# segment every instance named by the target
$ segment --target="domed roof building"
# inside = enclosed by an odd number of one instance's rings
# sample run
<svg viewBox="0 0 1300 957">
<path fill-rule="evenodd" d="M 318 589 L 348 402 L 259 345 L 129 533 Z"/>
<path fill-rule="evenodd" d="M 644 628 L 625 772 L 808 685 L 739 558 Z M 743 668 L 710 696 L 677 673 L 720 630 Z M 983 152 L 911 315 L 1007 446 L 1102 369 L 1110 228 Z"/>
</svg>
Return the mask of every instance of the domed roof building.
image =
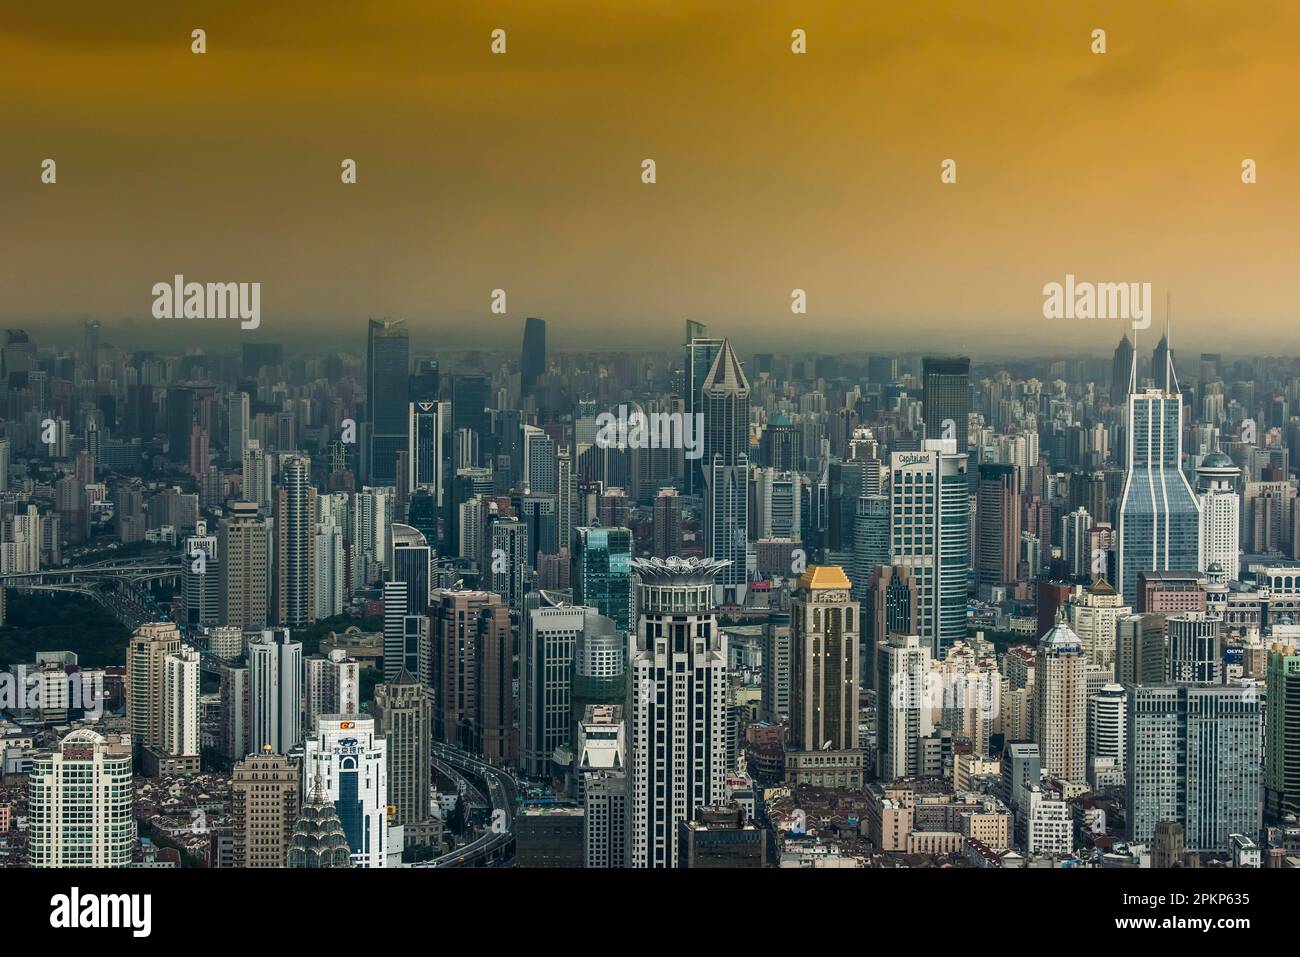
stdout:
<svg viewBox="0 0 1300 957">
<path fill-rule="evenodd" d="M 1200 526 L 1201 568 L 1209 572 L 1215 564 L 1219 566 L 1218 573 L 1224 581 L 1238 580 L 1240 573 L 1240 523 L 1242 470 L 1222 451 L 1214 451 L 1204 457 L 1196 469 L 1196 491 L 1201 513 Z"/>
<path fill-rule="evenodd" d="M 1053 776 L 1082 785 L 1087 782 L 1087 657 L 1082 640 L 1065 620 L 1063 613 L 1058 613 L 1057 623 L 1042 638 L 1037 650 L 1035 673 L 1035 738 L 1040 746 L 1043 769 Z"/>
<path fill-rule="evenodd" d="M 323 779 L 318 774 L 312 789 L 302 808 L 294 827 L 287 854 L 287 868 L 348 868 L 352 866 L 351 850 L 335 806 L 325 795 Z"/>
</svg>

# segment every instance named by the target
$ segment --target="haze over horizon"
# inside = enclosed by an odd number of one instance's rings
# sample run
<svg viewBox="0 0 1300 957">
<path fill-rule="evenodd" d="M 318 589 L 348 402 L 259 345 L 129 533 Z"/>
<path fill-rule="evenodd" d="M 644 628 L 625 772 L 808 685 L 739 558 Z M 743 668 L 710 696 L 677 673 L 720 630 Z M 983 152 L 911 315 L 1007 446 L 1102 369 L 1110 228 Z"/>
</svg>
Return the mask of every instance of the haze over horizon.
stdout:
<svg viewBox="0 0 1300 957">
<path fill-rule="evenodd" d="M 10 66 L 0 92 L 8 134 L 0 165 L 9 228 L 0 239 L 0 323 L 53 332 L 66 322 L 134 316 L 157 342 L 317 339 L 362 344 L 366 316 L 407 317 L 418 342 L 470 345 L 496 322 L 513 349 L 527 314 L 546 318 L 555 348 L 676 346 L 687 316 L 735 338 L 742 349 L 934 349 L 972 353 L 1108 353 L 1123 332 L 1122 320 L 1044 320 L 1042 286 L 1071 274 L 1093 282 L 1152 282 L 1155 306 L 1150 339 L 1158 338 L 1166 292 L 1173 290 L 1176 350 L 1283 353 L 1297 344 L 1293 291 L 1300 189 L 1292 172 L 1300 141 L 1300 68 L 1286 39 L 1300 32 L 1300 8 L 1277 1 L 1252 5 L 1250 17 L 1170 3 L 1090 3 L 1064 9 L 1023 2 L 980 11 L 937 0 L 881 11 L 846 2 L 692 5 L 675 2 L 630 11 L 574 1 L 555 13 L 521 3 L 359 6 L 326 0 L 309 19 L 286 10 L 203 3 L 164 12 L 83 5 L 9 10 L 0 26 L 0 54 Z M 261 282 L 263 326 L 253 334 L 150 318 L 150 286 L 179 272 L 192 280 Z M 506 316 L 489 313 L 489 294 L 499 287 L 509 294 Z M 489 53 L 492 29 L 507 30 L 508 53 Z M 791 54 L 791 29 L 807 30 L 808 53 Z M 807 290 L 807 316 L 789 312 L 794 288 Z M 57 159 L 57 184 L 40 183 L 40 162 Z M 357 160 L 357 184 L 340 183 L 342 159 Z M 194 27 L 207 30 L 207 53 L 189 52 Z M 1092 29 L 1106 29 L 1107 53 L 1090 52 Z M 642 159 L 657 161 L 657 183 L 641 183 Z M 940 163 L 956 160 L 957 183 L 940 183 Z M 1243 159 L 1258 163 L 1258 183 L 1241 183 Z"/>
</svg>

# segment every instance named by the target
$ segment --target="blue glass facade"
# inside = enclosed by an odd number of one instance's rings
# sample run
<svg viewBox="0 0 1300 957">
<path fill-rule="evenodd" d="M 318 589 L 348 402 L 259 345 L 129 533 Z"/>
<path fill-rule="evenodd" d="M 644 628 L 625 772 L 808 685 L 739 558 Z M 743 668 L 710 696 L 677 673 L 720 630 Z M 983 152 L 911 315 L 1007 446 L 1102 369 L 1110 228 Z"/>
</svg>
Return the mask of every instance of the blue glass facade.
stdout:
<svg viewBox="0 0 1300 957">
<path fill-rule="evenodd" d="M 632 585 L 631 564 L 633 543 L 631 530 L 624 528 L 578 528 L 572 561 L 571 582 L 575 604 L 592 607 L 614 621 L 616 628 L 626 633 L 631 629 L 632 605 Z"/>
<path fill-rule="evenodd" d="M 1137 580 L 1140 572 L 1154 570 L 1198 571 L 1200 514 L 1198 502 L 1180 467 L 1182 414 L 1181 395 L 1152 390 L 1130 396 L 1129 415 L 1130 424 L 1129 463 L 1120 510 L 1118 579 L 1126 603 L 1136 606 Z"/>
<path fill-rule="evenodd" d="M 363 806 L 359 790 L 357 763 L 355 758 L 344 758 L 340 765 L 339 786 L 339 797 L 335 805 L 349 845 L 354 854 L 366 852 L 367 836 L 365 827 Z"/>
</svg>

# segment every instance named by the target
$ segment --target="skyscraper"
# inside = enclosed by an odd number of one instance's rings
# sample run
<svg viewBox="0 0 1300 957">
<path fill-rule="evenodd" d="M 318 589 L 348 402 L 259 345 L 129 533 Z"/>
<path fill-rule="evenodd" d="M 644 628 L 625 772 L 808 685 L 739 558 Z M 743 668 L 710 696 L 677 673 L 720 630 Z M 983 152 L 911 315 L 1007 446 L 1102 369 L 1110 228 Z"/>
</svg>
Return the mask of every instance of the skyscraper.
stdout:
<svg viewBox="0 0 1300 957">
<path fill-rule="evenodd" d="M 801 478 L 798 472 L 779 472 L 775 469 L 761 468 L 755 471 L 754 505 L 756 513 L 753 524 L 760 539 L 782 538 L 787 539 L 799 539 L 802 533 L 800 508 L 801 504 Z"/>
<path fill-rule="evenodd" d="M 393 523 L 389 539 L 389 556 L 386 562 L 390 578 L 383 585 L 384 619 L 384 677 L 390 681 L 404 668 L 413 674 L 427 677 L 427 657 L 429 650 L 422 640 L 423 633 L 418 620 L 427 615 L 430 599 L 430 573 L 432 551 L 421 533 L 409 525 Z M 415 624 L 407 620 L 412 617 L 418 618 Z"/>
<path fill-rule="evenodd" d="M 852 554 L 853 558 L 850 573 L 854 596 L 860 601 L 866 601 L 875 572 L 880 566 L 889 564 L 890 548 L 890 504 L 888 495 L 866 494 L 856 499 Z"/>
<path fill-rule="evenodd" d="M 1092 516 L 1082 506 L 1061 518 L 1061 538 L 1062 556 L 1068 567 L 1071 578 L 1086 578 L 1090 580 L 1094 573 L 1093 559 L 1088 550 L 1089 532 L 1093 524 Z"/>
<path fill-rule="evenodd" d="M 725 463 L 721 454 L 716 454 L 706 474 L 705 495 L 705 526 L 707 555 L 717 563 L 719 578 L 715 585 L 715 598 L 718 604 L 743 604 L 747 585 L 749 509 L 748 480 L 748 458 L 743 455 L 734 463 Z"/>
<path fill-rule="evenodd" d="M 234 765 L 231 783 L 231 824 L 234 845 L 233 866 L 237 868 L 282 868 L 286 866 L 286 856 L 299 810 L 301 771 L 297 760 L 279 755 L 263 753 L 249 756 Z"/>
<path fill-rule="evenodd" d="M 702 411 L 702 392 L 705 380 L 724 344 L 724 340 L 705 337 L 706 329 L 704 324 L 687 320 L 686 325 L 684 384 L 684 414 L 693 415 Z M 698 494 L 703 485 L 706 460 L 702 458 L 694 462 L 688 462 L 686 470 L 687 491 Z"/>
<path fill-rule="evenodd" d="M 584 791 L 584 863 L 587 868 L 621 868 L 627 866 L 628 832 L 628 795 L 626 770 L 600 770 L 586 776 Z"/>
<path fill-rule="evenodd" d="M 653 553 L 655 557 L 665 558 L 675 555 L 680 555 L 683 541 L 681 505 L 675 488 L 664 488 L 659 490 L 654 502 L 653 522 L 654 540 L 654 548 Z"/>
<path fill-rule="evenodd" d="M 909 567 L 917 592 L 917 616 L 914 632 L 931 643 L 932 652 L 942 659 L 953 642 L 966 638 L 967 573 L 970 566 L 969 492 L 967 482 L 967 455 L 955 453 L 953 441 L 926 441 L 920 452 L 895 452 L 891 454 L 891 531 L 890 564 Z"/>
<path fill-rule="evenodd" d="M 366 407 L 367 423 L 365 467 L 363 477 L 370 485 L 391 486 L 396 484 L 397 452 L 407 450 L 408 410 L 409 336 L 404 320 L 388 321 L 369 320 L 368 326 L 366 369 Z"/>
<path fill-rule="evenodd" d="M 172 461 L 184 461 L 189 458 L 191 430 L 194 418 L 194 392 L 190 387 L 168 387 L 165 394 L 167 441 L 167 458 Z"/>
<path fill-rule="evenodd" d="M 1115 680 L 1125 687 L 1140 684 L 1160 684 L 1167 679 L 1167 641 L 1164 615 L 1159 613 L 1141 613 L 1122 616 L 1116 620 L 1116 643 Z"/>
<path fill-rule="evenodd" d="M 633 627 L 633 585 L 631 565 L 633 550 L 632 532 L 626 528 L 578 527 L 573 546 L 570 580 L 574 603 L 593 608 L 611 619 L 617 629 L 626 633 Z"/>
<path fill-rule="evenodd" d="M 240 493 L 244 501 L 254 503 L 262 513 L 269 514 L 272 502 L 273 490 L 272 486 L 271 459 L 262 448 L 259 440 L 250 438 L 245 441 L 242 457 L 242 473 Z"/>
<path fill-rule="evenodd" d="M 1196 470 L 1197 484 L 1197 496 L 1201 514 L 1198 571 L 1205 573 L 1216 564 L 1229 582 L 1240 579 L 1240 544 L 1241 472 L 1228 456 L 1218 451 L 1206 456 Z"/>
<path fill-rule="evenodd" d="M 629 695 L 630 805 L 631 825 L 629 863 L 634 868 L 678 867 L 677 829 L 680 821 L 692 819 L 697 808 L 723 801 L 727 763 L 727 641 L 713 611 L 713 581 L 719 570 L 713 559 L 634 559 L 632 568 L 638 577 L 639 627 L 629 641 L 630 673 Z"/>
<path fill-rule="evenodd" d="M 317 727 L 307 741 L 303 766 L 303 786 L 318 780 L 325 797 L 335 805 L 350 850 L 353 866 L 364 868 L 386 867 L 388 818 L 387 761 L 387 742 L 376 732 L 374 719 L 356 714 L 321 715 Z"/>
<path fill-rule="evenodd" d="M 199 651 L 187 646 L 182 646 L 163 660 L 163 725 L 160 752 L 168 756 L 192 758 L 196 768 L 200 752 Z"/>
<path fill-rule="evenodd" d="M 588 707 L 623 706 L 626 700 L 626 682 L 628 643 L 627 632 L 618 629 L 608 616 L 591 613 L 590 608 L 584 616 L 583 627 L 577 636 L 573 669 L 571 728 L 575 728 Z"/>
<path fill-rule="evenodd" d="M 789 720 L 791 705 L 792 652 L 791 633 L 791 616 L 788 612 L 772 611 L 763 627 L 763 638 L 762 715 L 764 720 L 777 724 L 784 724 Z"/>
<path fill-rule="evenodd" d="M 249 672 L 250 746 L 255 754 L 267 752 L 285 754 L 303 741 L 301 713 L 303 682 L 301 643 L 291 639 L 288 629 L 264 629 L 248 646 Z"/>
<path fill-rule="evenodd" d="M 282 460 L 280 474 L 281 483 L 275 494 L 275 575 L 273 579 L 275 624 L 292 627 L 301 627 L 316 621 L 316 566 L 317 492 L 311 481 L 311 462 L 308 456 L 291 455 Z"/>
<path fill-rule="evenodd" d="M 571 743 L 573 666 L 578 638 L 583 629 L 587 615 L 600 616 L 596 609 L 565 605 L 556 607 L 538 607 L 527 610 L 521 650 L 520 695 L 520 729 L 524 768 L 531 776 L 549 775 L 550 763 L 556 747 Z"/>
<path fill-rule="evenodd" d="M 546 372 L 546 325 L 544 320 L 534 317 L 529 317 L 525 319 L 520 367 L 520 394 L 525 397 L 533 394 L 538 379 Z"/>
<path fill-rule="evenodd" d="M 850 596 L 851 582 L 839 566 L 810 566 L 799 579 L 798 589 L 791 602 L 791 683 L 790 726 L 786 754 L 787 781 L 793 786 L 801 784 L 855 788 L 862 785 L 863 758 L 858 739 L 858 692 L 861 683 L 859 645 L 860 626 L 858 606 Z"/>
<path fill-rule="evenodd" d="M 270 525 L 259 517 L 257 505 L 252 502 L 232 502 L 229 508 L 230 514 L 219 521 L 216 547 L 220 560 L 219 618 L 221 624 L 241 628 L 259 628 L 268 624 L 269 588 L 272 567 Z"/>
<path fill-rule="evenodd" d="M 966 357 L 925 357 L 922 364 L 923 398 L 925 436 L 927 440 L 947 439 L 955 441 L 957 453 L 965 453 L 967 447 L 970 404 L 969 393 L 970 359 Z"/>
<path fill-rule="evenodd" d="M 703 462 L 711 463 L 715 456 L 721 456 L 723 463 L 729 465 L 734 464 L 743 456 L 749 457 L 750 386 L 741 364 L 728 340 L 724 340 L 701 384 L 701 399 L 698 409 L 704 416 Z"/>
<path fill-rule="evenodd" d="M 510 616 L 501 596 L 494 592 L 439 589 L 433 594 L 432 681 L 435 695 L 434 738 L 499 761 L 512 757 L 516 739 L 513 702 Z"/>
<path fill-rule="evenodd" d="M 491 523 L 488 535 L 490 550 L 488 557 L 489 580 L 491 589 L 505 599 L 509 608 L 518 611 L 524 607 L 524 596 L 530 589 L 533 578 L 533 556 L 528 525 L 514 517 L 498 518 Z"/>
<path fill-rule="evenodd" d="M 911 570 L 907 565 L 878 565 L 871 577 L 863 612 L 868 618 L 867 631 L 874 645 L 882 644 L 889 634 L 914 635 L 918 616 L 918 596 Z"/>
<path fill-rule="evenodd" d="M 349 580 L 345 572 L 345 545 L 342 527 L 331 521 L 317 524 L 315 535 L 315 603 L 317 620 L 342 615 L 349 597 Z"/>
<path fill-rule="evenodd" d="M 704 431 L 703 444 L 706 555 L 714 560 L 719 571 L 715 594 L 716 603 L 743 603 L 747 585 L 749 514 L 749 449 L 750 387 L 740 362 L 728 340 L 724 340 L 701 386 L 701 405 Z"/>
<path fill-rule="evenodd" d="M 458 374 L 452 378 L 452 422 L 453 432 L 467 430 L 478 439 L 473 448 L 478 449 L 489 433 L 487 407 L 488 403 L 489 383 L 484 376 L 477 374 Z M 475 454 L 474 461 L 469 463 L 470 467 L 480 465 Z"/>
<path fill-rule="evenodd" d="M 1187 849 L 1197 851 L 1226 851 L 1230 834 L 1258 835 L 1262 821 L 1263 765 L 1263 707 L 1258 688 L 1252 684 L 1233 686 L 1164 685 L 1129 688 L 1126 769 L 1128 838 L 1132 841 L 1151 842 L 1159 822 L 1173 819 L 1184 826 Z"/>
<path fill-rule="evenodd" d="M 1021 538 L 1020 521 L 1021 516 L 1019 470 L 1015 465 L 980 463 L 976 514 L 977 534 L 973 557 L 977 584 L 984 594 L 989 588 L 1016 582 Z"/>
<path fill-rule="evenodd" d="M 1072 595 L 1064 606 L 1069 624 L 1082 644 L 1088 664 L 1103 667 L 1114 666 L 1116 654 L 1117 621 L 1121 618 L 1132 614 L 1133 609 L 1122 604 L 1122 599 L 1111 585 L 1103 578 L 1099 578 L 1090 585 Z"/>
<path fill-rule="evenodd" d="M 1114 351 L 1112 363 L 1110 398 L 1111 405 L 1120 408 L 1125 407 L 1133 373 L 1134 351 L 1133 345 L 1126 331 Z"/>
<path fill-rule="evenodd" d="M 1265 810 L 1271 820 L 1280 820 L 1288 814 L 1300 815 L 1300 657 L 1292 647 L 1278 643 L 1270 649 L 1267 673 L 1267 709 L 1265 753 Z"/>
<path fill-rule="evenodd" d="M 876 641 L 877 736 L 877 777 L 884 782 L 921 775 L 923 767 L 921 740 L 933 732 L 933 723 L 928 683 L 932 657 L 929 643 L 914 635 L 892 634 Z"/>
<path fill-rule="evenodd" d="M 245 665 L 223 660 L 219 665 L 221 722 L 220 733 L 220 753 L 232 763 L 250 754 L 249 739 L 249 668 Z M 239 658 L 244 654 L 242 632 L 239 636 L 240 649 Z"/>
<path fill-rule="evenodd" d="M 1040 749 L 1043 767 L 1049 774 L 1070 782 L 1082 784 L 1087 782 L 1087 656 L 1081 641 L 1063 620 L 1058 620 L 1056 626 L 1043 637 L 1038 647 L 1034 681 L 1035 704 L 1034 725 L 1035 737 Z"/>
<path fill-rule="evenodd" d="M 220 571 L 218 563 L 217 536 L 207 534 L 206 522 L 200 521 L 194 535 L 185 540 L 181 579 L 182 595 L 185 606 L 185 623 L 191 627 L 216 625 L 220 618 Z"/>
<path fill-rule="evenodd" d="M 133 746 L 137 749 L 153 748 L 162 750 L 167 724 L 166 700 L 167 658 L 180 653 L 182 647 L 179 629 L 169 621 L 142 624 L 129 639 L 127 651 L 126 688 L 128 722 Z"/>
<path fill-rule="evenodd" d="M 360 663 L 343 649 L 333 648 L 326 654 L 313 654 L 304 659 L 304 727 L 309 732 L 314 728 L 319 715 L 327 713 L 354 713 L 360 709 Z"/>
<path fill-rule="evenodd" d="M 132 746 L 129 736 L 102 736 L 87 727 L 66 734 L 54 750 L 34 754 L 28 780 L 27 860 L 30 867 L 129 867 L 136 840 L 136 826 L 133 813 Z"/>
<path fill-rule="evenodd" d="M 1088 783 L 1095 788 L 1103 786 L 1122 786 L 1124 782 L 1123 770 L 1126 751 L 1127 693 L 1120 684 L 1107 684 L 1088 697 L 1087 742 Z"/>
<path fill-rule="evenodd" d="M 547 432 L 535 426 L 523 425 L 521 431 L 522 470 L 521 475 L 526 488 L 534 495 L 555 496 L 558 492 L 557 453 L 555 442 Z"/>
<path fill-rule="evenodd" d="M 1173 372 L 1173 354 L 1169 342 L 1168 321 L 1165 332 L 1153 350 L 1151 362 L 1151 378 L 1156 390 L 1166 392 L 1176 391 L 1176 379 Z"/>
<path fill-rule="evenodd" d="M 242 463 L 249 438 L 249 394 L 240 391 L 226 393 L 227 437 L 226 459 L 233 463 Z"/>
<path fill-rule="evenodd" d="M 1199 611 L 1167 616 L 1166 627 L 1168 642 L 1168 678 L 1169 682 L 1198 684 L 1223 684 L 1222 618 Z"/>
<path fill-rule="evenodd" d="M 427 843 L 431 830 L 430 790 L 431 784 L 430 750 L 432 742 L 433 696 L 427 685 L 403 669 L 392 680 L 376 685 L 374 703 L 376 730 L 385 737 L 387 753 L 388 803 L 393 809 L 391 824 L 404 826 L 403 838 L 407 846 Z"/>
<path fill-rule="evenodd" d="M 407 446 L 410 452 L 407 459 L 408 471 L 405 484 L 409 494 L 421 489 L 431 492 L 439 506 L 443 504 L 444 484 L 444 462 L 447 451 L 443 446 L 443 439 L 449 425 L 445 420 L 449 411 L 449 404 L 432 400 L 411 401 L 408 406 L 408 429 Z"/>
<path fill-rule="evenodd" d="M 1128 468 L 1120 505 L 1118 571 L 1119 585 L 1127 604 L 1136 606 L 1138 573 L 1144 570 L 1197 570 L 1200 558 L 1200 506 L 1181 468 L 1182 456 L 1182 401 L 1170 361 L 1169 366 L 1170 390 L 1151 389 L 1128 396 Z"/>
</svg>

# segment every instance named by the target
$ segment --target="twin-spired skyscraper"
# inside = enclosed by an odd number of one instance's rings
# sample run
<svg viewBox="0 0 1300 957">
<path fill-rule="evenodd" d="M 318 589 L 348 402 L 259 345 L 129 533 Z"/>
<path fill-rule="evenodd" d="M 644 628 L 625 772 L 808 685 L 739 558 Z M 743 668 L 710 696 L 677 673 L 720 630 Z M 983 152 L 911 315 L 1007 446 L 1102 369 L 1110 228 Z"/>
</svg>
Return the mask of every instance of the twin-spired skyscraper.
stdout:
<svg viewBox="0 0 1300 957">
<path fill-rule="evenodd" d="M 1200 534 L 1201 514 L 1199 502 L 1182 470 L 1182 398 L 1172 364 L 1172 354 L 1166 349 L 1165 356 L 1167 388 L 1146 389 L 1140 394 L 1134 389 L 1128 397 L 1127 440 L 1127 472 L 1120 507 L 1119 548 L 1117 578 L 1126 604 L 1136 607 L 1138 573 L 1151 570 L 1198 571 L 1200 560 Z"/>
</svg>

